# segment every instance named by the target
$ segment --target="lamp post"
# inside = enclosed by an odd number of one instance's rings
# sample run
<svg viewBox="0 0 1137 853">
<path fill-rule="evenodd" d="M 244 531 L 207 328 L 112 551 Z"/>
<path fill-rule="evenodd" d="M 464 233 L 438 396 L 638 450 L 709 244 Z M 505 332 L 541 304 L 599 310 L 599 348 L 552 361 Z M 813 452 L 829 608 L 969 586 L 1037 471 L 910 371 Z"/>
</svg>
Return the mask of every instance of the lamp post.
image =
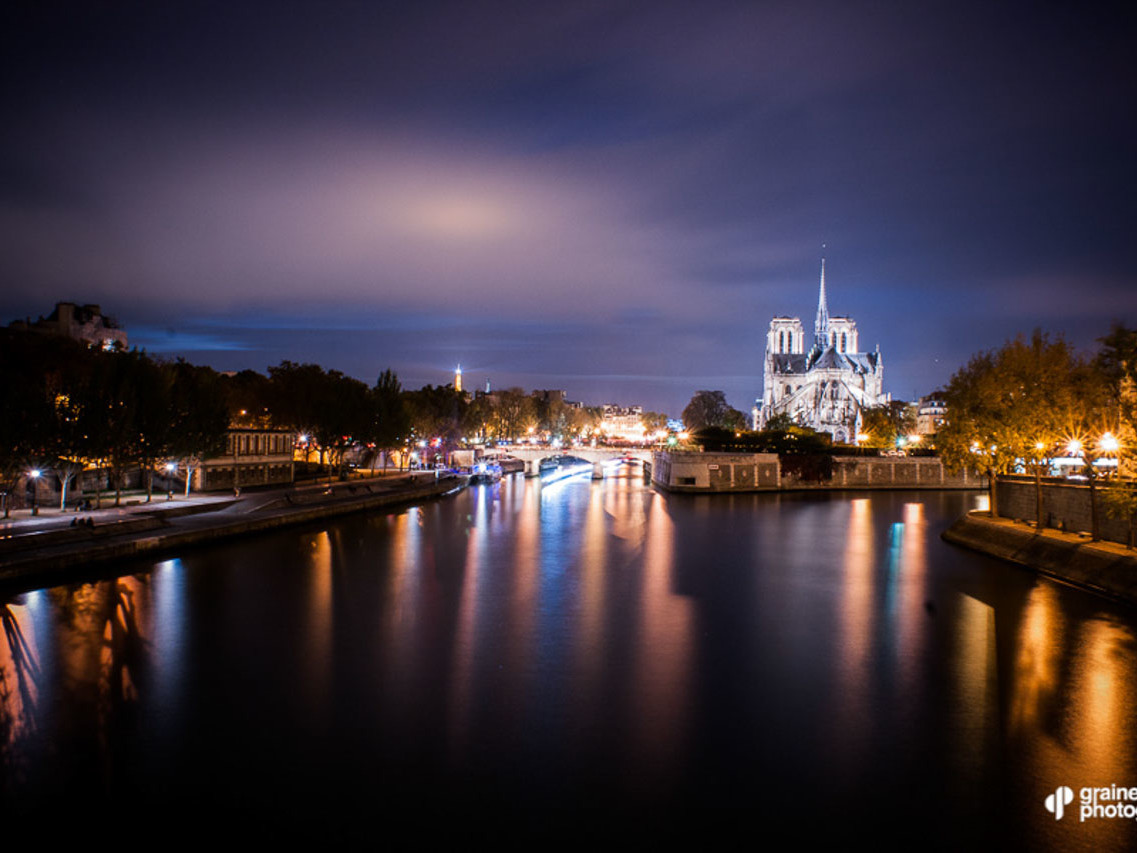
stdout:
<svg viewBox="0 0 1137 853">
<path fill-rule="evenodd" d="M 1091 541 L 1097 541 L 1099 537 L 1099 522 L 1096 495 L 1096 471 L 1094 465 L 1094 454 L 1085 452 L 1083 443 L 1077 439 L 1072 439 L 1067 446 L 1067 450 L 1070 455 L 1082 455 L 1083 463 L 1088 479 L 1091 522 Z"/>
<path fill-rule="evenodd" d="M 1035 452 L 1034 466 L 1035 470 L 1036 500 L 1036 530 L 1042 530 L 1045 526 L 1043 520 L 1043 494 L 1041 486 L 1041 472 L 1043 459 L 1047 444 L 1041 441 L 1037 441 L 1034 446 Z"/>
<path fill-rule="evenodd" d="M 171 479 L 177 468 L 176 462 L 168 462 L 165 467 L 166 468 L 167 490 L 167 501 L 172 500 L 172 483 Z"/>
<path fill-rule="evenodd" d="M 32 484 L 31 516 L 38 516 L 37 494 L 38 488 L 38 480 L 41 475 L 40 469 L 33 469 L 29 473 Z"/>
</svg>

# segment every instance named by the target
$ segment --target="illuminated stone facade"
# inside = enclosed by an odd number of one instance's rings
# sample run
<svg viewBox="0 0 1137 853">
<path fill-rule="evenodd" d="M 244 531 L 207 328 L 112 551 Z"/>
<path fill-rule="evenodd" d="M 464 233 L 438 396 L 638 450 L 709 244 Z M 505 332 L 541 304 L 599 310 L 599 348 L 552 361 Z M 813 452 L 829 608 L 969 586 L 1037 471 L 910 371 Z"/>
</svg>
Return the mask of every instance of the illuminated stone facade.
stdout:
<svg viewBox="0 0 1137 853">
<path fill-rule="evenodd" d="M 831 434 L 836 442 L 854 442 L 860 428 L 862 411 L 889 401 L 883 390 L 883 363 L 879 347 L 872 353 L 860 352 L 856 323 L 849 317 L 830 317 L 828 310 L 823 259 L 821 271 L 819 301 L 812 347 L 806 352 L 804 348 L 805 333 L 800 318 L 776 317 L 770 321 L 765 352 L 763 397 L 755 410 L 755 429 L 762 429 L 774 416 L 786 414 L 800 425 Z"/>
</svg>

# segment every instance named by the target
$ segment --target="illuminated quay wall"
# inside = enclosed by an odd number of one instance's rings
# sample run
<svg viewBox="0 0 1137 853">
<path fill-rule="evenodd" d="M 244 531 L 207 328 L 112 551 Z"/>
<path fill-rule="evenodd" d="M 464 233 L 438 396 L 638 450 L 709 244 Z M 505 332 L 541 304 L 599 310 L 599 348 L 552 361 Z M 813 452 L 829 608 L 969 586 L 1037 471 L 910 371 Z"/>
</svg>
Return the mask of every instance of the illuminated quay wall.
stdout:
<svg viewBox="0 0 1137 853">
<path fill-rule="evenodd" d="M 1041 485 L 1042 495 L 1042 519 L 1044 527 L 1075 533 L 1090 533 L 1093 522 L 1090 503 L 1090 489 L 1087 483 L 1054 478 L 1043 478 Z M 997 507 L 999 516 L 1010 519 L 1037 522 L 1037 494 L 1035 479 L 1029 476 L 1004 475 L 997 479 Z M 1127 544 L 1130 536 L 1130 519 L 1109 515 L 1104 484 L 1099 483 L 1095 489 L 1095 502 L 1097 506 L 1099 536 L 1105 540 Z"/>
<path fill-rule="evenodd" d="M 833 457 L 830 475 L 820 477 L 787 469 L 776 454 L 684 451 L 657 451 L 653 454 L 652 479 L 654 484 L 671 491 L 718 492 L 766 491 L 808 489 L 978 489 L 986 487 L 986 479 L 972 472 L 953 474 L 946 471 L 938 457 Z"/>
</svg>

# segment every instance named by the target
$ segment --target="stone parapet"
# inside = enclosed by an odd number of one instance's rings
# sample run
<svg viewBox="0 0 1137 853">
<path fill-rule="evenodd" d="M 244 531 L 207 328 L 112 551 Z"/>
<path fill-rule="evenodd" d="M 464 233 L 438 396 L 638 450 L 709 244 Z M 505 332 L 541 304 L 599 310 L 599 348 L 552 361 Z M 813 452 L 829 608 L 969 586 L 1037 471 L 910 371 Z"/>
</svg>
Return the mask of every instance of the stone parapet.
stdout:
<svg viewBox="0 0 1137 853">
<path fill-rule="evenodd" d="M 1027 476 L 999 476 L 996 488 L 997 510 L 1000 517 L 1041 523 L 1040 527 L 1076 533 L 1091 533 L 1093 525 L 1089 484 L 1084 482 L 1045 478 L 1038 482 Z M 1101 539 L 1126 544 L 1130 541 L 1132 519 L 1111 516 L 1106 501 L 1106 483 L 1100 483 L 1093 489 L 1098 518 L 1098 532 Z M 1038 491 L 1042 492 L 1042 516 L 1038 518 Z"/>
</svg>

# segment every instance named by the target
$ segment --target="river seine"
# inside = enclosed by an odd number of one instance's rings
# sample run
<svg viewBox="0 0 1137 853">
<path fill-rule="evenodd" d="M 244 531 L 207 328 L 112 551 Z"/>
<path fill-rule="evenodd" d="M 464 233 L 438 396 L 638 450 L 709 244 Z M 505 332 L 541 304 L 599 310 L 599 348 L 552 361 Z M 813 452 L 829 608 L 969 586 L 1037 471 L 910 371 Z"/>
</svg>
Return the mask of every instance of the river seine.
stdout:
<svg viewBox="0 0 1137 853">
<path fill-rule="evenodd" d="M 982 498 L 962 491 L 692 496 L 656 492 L 634 472 L 595 482 L 579 478 L 544 486 L 517 476 L 393 514 L 358 515 L 120 567 L 84 582 L 0 598 L 0 770 L 7 827 L 54 816 L 76 833 L 247 834 L 299 833 L 391 841 L 410 831 L 421 845 L 438 839 L 586 837 L 605 847 L 613 841 L 697 831 L 704 847 L 868 836 L 909 846 L 1103 850 L 1137 848 L 1137 819 L 1125 816 L 1127 802 L 1083 821 L 1082 788 L 1137 785 L 1137 622 L 1135 611 L 942 542 L 940 531 Z"/>
</svg>

